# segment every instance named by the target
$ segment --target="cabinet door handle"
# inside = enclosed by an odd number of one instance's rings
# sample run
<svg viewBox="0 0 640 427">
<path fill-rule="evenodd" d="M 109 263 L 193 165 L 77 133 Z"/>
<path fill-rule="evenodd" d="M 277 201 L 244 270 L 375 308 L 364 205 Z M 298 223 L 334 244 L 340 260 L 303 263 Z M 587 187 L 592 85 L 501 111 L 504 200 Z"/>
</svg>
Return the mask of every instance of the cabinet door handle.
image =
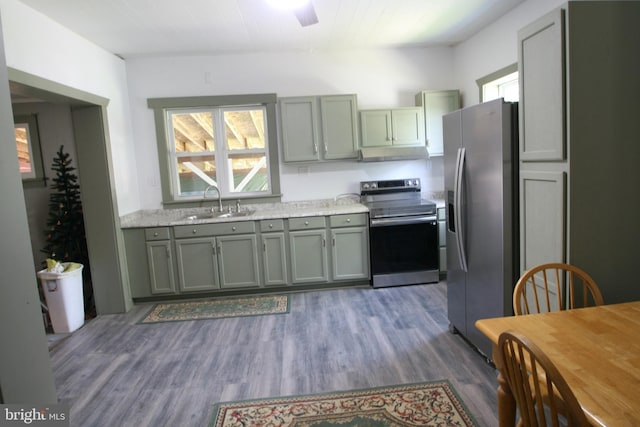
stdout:
<svg viewBox="0 0 640 427">
<path fill-rule="evenodd" d="M 197 232 L 197 229 L 193 229 L 192 232 L 194 234 L 198 233 Z"/>
<path fill-rule="evenodd" d="M 323 247 L 326 247 L 326 239 L 324 238 L 323 237 L 322 242 Z"/>
<path fill-rule="evenodd" d="M 166 255 L 168 259 L 169 257 L 170 259 L 171 255 L 169 247 L 166 247 Z"/>
<path fill-rule="evenodd" d="M 318 148 L 317 144 L 314 143 L 314 147 L 313 145 L 314 149 L 314 154 L 317 154 L 318 152 Z"/>
<path fill-rule="evenodd" d="M 263 252 L 266 252 L 267 248 L 266 250 L 266 242 L 263 242 Z"/>
<path fill-rule="evenodd" d="M 306 220 L 304 223 L 305 226 L 308 226 L 309 224 L 308 220 L 307 222 Z"/>
<path fill-rule="evenodd" d="M 212 251 L 214 256 L 217 255 L 217 252 L 215 243 L 212 243 Z"/>
<path fill-rule="evenodd" d="M 348 223 L 352 222 L 351 221 L 351 218 L 347 218 L 346 221 Z"/>
<path fill-rule="evenodd" d="M 328 147 L 326 141 L 324 144 L 324 153 L 327 154 L 328 152 Z"/>
<path fill-rule="evenodd" d="M 334 236 L 332 239 L 332 244 L 335 248 L 336 244 L 336 240 Z"/>
<path fill-rule="evenodd" d="M 268 228 L 269 227 L 271 230 L 273 228 L 273 224 L 269 224 Z"/>
<path fill-rule="evenodd" d="M 232 231 L 236 231 L 237 229 L 237 227 L 233 226 L 232 229 Z"/>
<path fill-rule="evenodd" d="M 153 236 L 156 237 L 160 236 L 159 235 L 159 233 L 158 232 L 154 232 Z"/>
</svg>

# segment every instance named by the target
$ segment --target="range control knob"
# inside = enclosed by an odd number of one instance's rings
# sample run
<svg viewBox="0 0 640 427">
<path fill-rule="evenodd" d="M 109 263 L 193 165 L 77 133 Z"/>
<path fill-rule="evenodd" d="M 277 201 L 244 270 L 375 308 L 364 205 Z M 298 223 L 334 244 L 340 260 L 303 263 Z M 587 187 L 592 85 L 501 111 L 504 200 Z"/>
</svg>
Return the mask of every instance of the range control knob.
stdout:
<svg viewBox="0 0 640 427">
<path fill-rule="evenodd" d="M 362 183 L 362 189 L 367 190 L 371 187 L 370 186 L 368 183 L 364 183 L 363 185 Z"/>
<path fill-rule="evenodd" d="M 377 188 L 377 183 L 372 183 L 371 186 L 372 190 L 373 189 Z"/>
</svg>

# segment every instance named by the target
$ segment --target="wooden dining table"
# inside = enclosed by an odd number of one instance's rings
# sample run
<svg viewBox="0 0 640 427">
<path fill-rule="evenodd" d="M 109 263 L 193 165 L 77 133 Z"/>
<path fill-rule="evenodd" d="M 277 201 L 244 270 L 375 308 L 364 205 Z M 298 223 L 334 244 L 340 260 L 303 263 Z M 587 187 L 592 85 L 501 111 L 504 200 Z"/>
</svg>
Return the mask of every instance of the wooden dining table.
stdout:
<svg viewBox="0 0 640 427">
<path fill-rule="evenodd" d="M 486 319 L 480 319 L 474 325 L 493 342 L 494 361 L 499 371 L 501 366 L 497 350 L 499 335 L 506 330 L 515 330 L 527 336 L 542 349 L 556 366 L 571 388 L 592 425 L 597 426 L 640 426 L 640 301 L 536 314 Z M 499 423 L 501 427 L 515 425 L 516 405 L 505 379 L 498 373 L 498 407 Z"/>
</svg>

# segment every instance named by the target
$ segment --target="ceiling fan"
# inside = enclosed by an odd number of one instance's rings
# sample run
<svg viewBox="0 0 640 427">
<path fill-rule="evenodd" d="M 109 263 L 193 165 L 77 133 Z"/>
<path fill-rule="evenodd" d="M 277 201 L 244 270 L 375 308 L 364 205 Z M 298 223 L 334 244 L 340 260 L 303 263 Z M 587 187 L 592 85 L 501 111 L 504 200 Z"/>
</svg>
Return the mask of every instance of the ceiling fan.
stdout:
<svg viewBox="0 0 640 427">
<path fill-rule="evenodd" d="M 303 27 L 315 24 L 319 22 L 316 14 L 315 10 L 311 1 L 307 1 L 307 2 L 299 7 L 293 9 L 295 15 L 300 23 Z"/>
<path fill-rule="evenodd" d="M 311 0 L 269 0 L 269 3 L 276 7 L 293 11 L 298 20 L 303 27 L 315 24 L 319 22 Z"/>
</svg>

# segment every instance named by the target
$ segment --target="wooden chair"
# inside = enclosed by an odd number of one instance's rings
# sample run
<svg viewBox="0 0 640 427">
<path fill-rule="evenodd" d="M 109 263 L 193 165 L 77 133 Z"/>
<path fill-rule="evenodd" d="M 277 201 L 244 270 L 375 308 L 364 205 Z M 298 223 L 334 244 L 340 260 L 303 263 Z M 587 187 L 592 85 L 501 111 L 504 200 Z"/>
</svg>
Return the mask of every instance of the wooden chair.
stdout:
<svg viewBox="0 0 640 427">
<path fill-rule="evenodd" d="M 566 425 L 570 427 L 577 427 L 590 426 L 585 414 L 571 389 L 555 366 L 536 344 L 520 333 L 513 331 L 506 331 L 500 335 L 498 344 L 499 356 L 502 360 L 502 373 L 514 397 L 520 416 L 519 425 L 526 427 L 543 426 L 555 426 Z M 543 396 L 542 400 L 536 396 Z"/>
<path fill-rule="evenodd" d="M 516 284 L 513 295 L 513 307 L 516 315 L 555 311 L 595 305 L 603 305 L 604 301 L 598 286 L 592 278 L 584 271 L 573 265 L 561 263 L 547 263 L 535 267 L 525 272 L 520 278 Z"/>
</svg>

